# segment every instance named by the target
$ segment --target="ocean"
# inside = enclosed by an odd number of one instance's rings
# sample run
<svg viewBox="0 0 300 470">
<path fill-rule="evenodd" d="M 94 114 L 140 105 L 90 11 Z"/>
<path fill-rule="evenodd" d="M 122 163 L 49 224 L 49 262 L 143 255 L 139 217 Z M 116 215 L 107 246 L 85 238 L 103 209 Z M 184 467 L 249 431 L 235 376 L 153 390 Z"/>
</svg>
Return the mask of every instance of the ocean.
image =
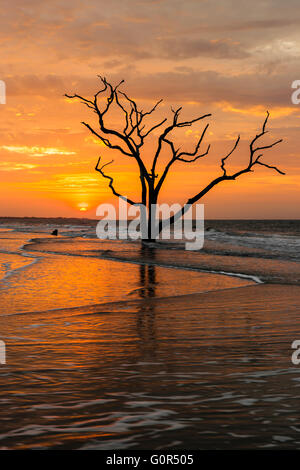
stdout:
<svg viewBox="0 0 300 470">
<path fill-rule="evenodd" d="M 187 252 L 177 240 L 144 247 L 138 242 L 97 239 L 95 231 L 96 221 L 69 219 L 0 218 L 0 339 L 6 343 L 6 364 L 0 364 L 0 394 L 1 412 L 0 449 L 195 449 L 298 448 L 300 427 L 298 406 L 299 368 L 291 362 L 291 343 L 300 338 L 299 305 L 300 257 L 300 221 L 206 221 L 204 248 L 198 252 Z M 58 237 L 50 235 L 54 229 L 58 229 Z"/>
</svg>

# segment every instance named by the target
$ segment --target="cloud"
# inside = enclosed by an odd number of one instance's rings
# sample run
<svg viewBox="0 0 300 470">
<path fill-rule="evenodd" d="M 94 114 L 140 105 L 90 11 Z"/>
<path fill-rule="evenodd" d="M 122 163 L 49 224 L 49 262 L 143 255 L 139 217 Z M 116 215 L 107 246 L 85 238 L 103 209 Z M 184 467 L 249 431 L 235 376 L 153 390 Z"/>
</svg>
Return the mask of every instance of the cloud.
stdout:
<svg viewBox="0 0 300 470">
<path fill-rule="evenodd" d="M 233 106 L 227 102 L 222 102 L 218 105 L 223 111 L 237 113 L 247 115 L 262 116 L 266 116 L 266 110 L 265 106 L 261 105 L 252 106 L 243 108 L 238 108 Z M 288 116 L 294 113 L 299 113 L 299 111 L 294 105 L 289 107 L 272 107 L 272 117 L 275 118 L 286 116 Z"/>
<path fill-rule="evenodd" d="M 121 59 L 148 60 L 155 58 L 181 60 L 199 57 L 209 57 L 217 60 L 250 58 L 252 50 L 269 42 L 276 31 L 277 39 L 287 39 L 297 34 L 299 22 L 298 7 L 295 0 L 289 0 L 290 12 L 283 4 L 276 0 L 268 0 L 264 2 L 253 0 L 253 8 L 249 9 L 248 3 L 244 1 L 228 0 L 222 3 L 216 0 L 204 1 L 187 0 L 184 2 L 176 0 L 168 0 L 160 2 L 123 1 L 119 0 L 99 6 L 98 0 L 87 0 L 83 9 L 80 0 L 75 0 L 67 5 L 57 0 L 46 3 L 35 0 L 27 1 L 25 8 L 22 1 L 18 0 L 5 8 L 0 38 L 7 43 L 5 49 L 13 61 L 12 54 L 30 58 L 31 62 L 39 53 L 42 61 L 48 64 L 54 61 L 83 59 L 88 60 L 103 59 L 111 64 Z"/>
<path fill-rule="evenodd" d="M 157 51 L 156 56 L 170 59 L 179 60 L 200 57 L 208 57 L 218 59 L 244 59 L 250 56 L 250 53 L 243 48 L 238 42 L 231 41 L 230 39 L 213 39 L 209 40 L 198 38 L 199 39 L 181 38 L 180 39 L 176 38 L 162 40 L 160 46 Z"/>
<path fill-rule="evenodd" d="M 65 79 L 61 76 L 53 75 L 40 76 L 33 74 L 23 74 L 25 75 L 5 76 L 4 79 L 7 86 L 9 96 L 18 96 L 23 95 L 32 96 L 32 95 L 45 97 L 50 96 L 62 96 L 65 89 L 64 83 Z"/>
<path fill-rule="evenodd" d="M 31 170 L 39 166 L 37 165 L 25 163 L 20 163 L 10 162 L 4 161 L 6 162 L 0 162 L 0 171 L 8 171 L 6 172 L 25 170 Z"/>
<path fill-rule="evenodd" d="M 125 85 L 136 98 L 141 99 L 145 98 L 150 99 L 156 99 L 163 98 L 169 101 L 182 103 L 217 104 L 218 106 L 223 102 L 230 103 L 232 107 L 247 108 L 258 105 L 271 108 L 276 107 L 293 108 L 291 101 L 291 82 L 289 82 L 285 74 L 278 74 L 272 77 L 266 73 L 242 73 L 239 75 L 233 76 L 213 71 L 199 71 L 191 69 L 184 71 L 175 71 L 142 74 L 137 72 L 128 75 Z M 120 74 L 114 74 L 110 76 L 115 83 L 120 78 Z M 298 107 L 294 106 L 295 111 L 298 111 Z"/>
<path fill-rule="evenodd" d="M 155 100 L 161 98 L 168 101 L 203 103 L 216 103 L 227 102 L 236 107 L 247 107 L 257 105 L 276 107 L 291 107 L 291 84 L 293 80 L 297 76 L 297 72 L 289 71 L 290 81 L 286 74 L 282 72 L 271 75 L 266 71 L 252 71 L 235 75 L 209 70 L 199 70 L 188 67 L 174 67 L 172 71 L 160 72 L 140 72 L 133 69 L 112 72 L 106 77 L 113 83 L 118 83 L 122 78 L 126 79 L 122 89 L 127 91 L 134 97 L 138 99 Z M 55 96 L 57 100 L 62 99 L 62 92 L 77 92 L 85 96 L 90 96 L 100 89 L 100 82 L 95 74 L 88 77 L 79 77 L 58 76 L 50 80 L 50 83 L 55 84 L 52 90 L 48 86 L 49 77 L 37 77 L 29 76 L 15 77 L 13 81 L 7 80 L 11 96 L 15 93 L 22 95 L 31 94 L 38 97 L 42 92 L 45 99 Z M 69 100 L 72 104 L 76 101 Z"/>
<path fill-rule="evenodd" d="M 52 155 L 74 155 L 77 153 L 75 152 L 56 148 L 46 147 L 41 147 L 35 146 L 31 147 L 25 146 L 10 146 L 4 145 L 0 147 L 1 148 L 10 152 L 29 155 L 35 157 L 47 156 Z"/>
</svg>

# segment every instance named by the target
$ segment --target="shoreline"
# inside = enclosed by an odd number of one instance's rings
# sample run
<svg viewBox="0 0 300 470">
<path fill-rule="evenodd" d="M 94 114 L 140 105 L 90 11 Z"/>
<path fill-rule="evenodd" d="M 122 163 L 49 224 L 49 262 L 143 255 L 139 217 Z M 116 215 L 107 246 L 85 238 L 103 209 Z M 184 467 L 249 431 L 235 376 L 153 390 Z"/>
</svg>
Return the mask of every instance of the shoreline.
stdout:
<svg viewBox="0 0 300 470">
<path fill-rule="evenodd" d="M 31 239 L 34 240 L 23 248 L 27 251 L 56 254 L 78 256 L 103 259 L 141 265 L 157 266 L 175 269 L 183 269 L 196 272 L 211 273 L 218 273 L 222 275 L 251 279 L 255 282 L 259 282 L 275 284 L 300 285 L 300 265 L 299 261 L 269 257 L 263 257 L 231 254 L 227 253 L 208 253 L 204 250 L 194 251 L 187 251 L 183 249 L 172 249 L 171 245 L 158 244 L 154 246 L 144 246 L 138 242 L 121 240 L 101 240 L 85 237 L 73 237 L 63 236 L 55 239 L 44 237 Z M 64 253 L 52 248 L 61 245 L 61 248 L 75 240 L 80 247 L 78 251 L 70 250 Z M 90 246 L 87 251 L 85 245 Z"/>
<path fill-rule="evenodd" d="M 29 254 L 40 253 L 41 257 L 45 253 L 66 256 L 78 256 L 103 259 L 119 262 L 125 262 L 133 264 L 155 266 L 192 271 L 197 272 L 218 274 L 226 276 L 238 277 L 242 279 L 249 279 L 257 283 L 270 283 L 292 285 L 300 285 L 300 263 L 294 260 L 282 259 L 274 254 L 266 256 L 260 253 L 236 253 L 224 252 L 228 248 L 225 244 L 223 252 L 205 249 L 197 251 L 186 251 L 177 243 L 169 243 L 159 242 L 152 246 L 143 246 L 140 242 L 123 240 L 101 240 L 80 234 L 70 236 L 66 234 L 55 238 L 44 232 L 30 232 L 16 229 L 12 233 L 42 234 L 42 237 L 31 237 L 19 247 L 20 253 Z M 78 241 L 82 247 L 82 252 L 56 252 L 55 247 L 71 241 Z M 84 252 L 84 244 L 94 244 L 94 249 Z M 55 249 L 43 249 L 44 242 L 50 244 Z M 155 251 L 155 259 L 152 258 Z"/>
<path fill-rule="evenodd" d="M 177 269 L 190 271 L 197 272 L 217 274 L 235 277 L 238 277 L 242 279 L 248 279 L 258 284 L 265 283 L 255 275 L 240 273 L 234 273 L 222 271 L 207 270 L 199 268 L 179 265 L 174 265 L 166 263 L 160 263 L 148 260 L 147 261 L 143 260 L 129 259 L 124 259 L 116 257 L 110 256 L 97 256 L 89 255 L 92 257 L 109 260 L 115 262 L 143 265 L 162 267 L 173 269 Z M 31 243 L 36 243 L 43 242 L 46 240 L 42 238 L 34 238 L 36 239 L 31 239 L 20 248 L 21 249 L 28 252 L 28 254 L 33 253 L 43 253 L 54 254 L 60 256 L 76 256 L 88 258 L 88 256 L 84 254 L 72 253 L 59 253 L 55 251 L 41 251 L 30 248 Z"/>
</svg>

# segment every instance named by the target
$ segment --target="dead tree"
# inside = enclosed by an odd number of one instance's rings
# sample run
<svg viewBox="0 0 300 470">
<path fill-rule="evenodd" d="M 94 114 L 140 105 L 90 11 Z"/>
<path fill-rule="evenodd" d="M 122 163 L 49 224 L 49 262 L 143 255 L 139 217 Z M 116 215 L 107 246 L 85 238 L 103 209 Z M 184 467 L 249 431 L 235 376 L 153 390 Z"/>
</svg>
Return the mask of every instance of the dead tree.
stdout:
<svg viewBox="0 0 300 470">
<path fill-rule="evenodd" d="M 173 117 L 167 126 L 167 118 L 146 128 L 145 117 L 151 115 L 163 100 L 159 100 L 148 112 L 138 108 L 136 101 L 127 96 L 127 94 L 119 89 L 124 80 L 114 86 L 103 77 L 99 76 L 103 86 L 91 100 L 77 94 L 71 95 L 66 94 L 65 97 L 78 99 L 97 115 L 98 126 L 96 129 L 86 122 L 81 123 L 109 149 L 116 150 L 126 157 L 132 158 L 137 162 L 141 187 L 140 200 L 135 202 L 117 191 L 112 177 L 105 172 L 105 168 L 114 160 L 102 165 L 100 156 L 96 165 L 95 170 L 99 172 L 101 176 L 109 181 L 109 187 L 114 195 L 125 200 L 132 205 L 142 204 L 148 208 L 148 232 L 147 241 L 151 240 L 151 224 L 152 216 L 151 211 L 152 205 L 157 204 L 160 191 L 172 166 L 177 162 L 192 163 L 206 156 L 210 148 L 209 144 L 204 152 L 201 148 L 209 124 L 206 124 L 193 151 L 189 152 L 176 148 L 175 144 L 170 135 L 172 131 L 184 127 L 188 127 L 212 115 L 207 113 L 189 121 L 180 120 L 181 107 L 175 110 L 171 108 Z M 185 213 L 188 207 L 198 201 L 217 185 L 222 182 L 236 180 L 239 176 L 253 171 L 256 165 L 264 166 L 284 175 L 285 173 L 276 167 L 262 161 L 262 151 L 273 147 L 283 141 L 281 139 L 266 145 L 260 145 L 259 141 L 267 132 L 266 127 L 269 116 L 268 111 L 261 130 L 249 143 L 249 159 L 247 165 L 236 173 L 229 174 L 226 168 L 226 162 L 239 145 L 240 136 L 238 136 L 232 148 L 220 161 L 221 175 L 215 178 L 195 195 L 189 198 L 186 203 L 181 209 L 166 220 L 159 223 L 158 233 L 162 230 L 164 223 L 172 224 Z M 160 128 L 160 133 L 156 141 L 151 167 L 147 169 L 142 153 L 143 147 L 149 135 Z M 124 126 L 122 130 L 113 128 L 106 123 L 106 116 L 114 103 L 124 117 Z M 157 165 L 164 146 L 168 146 L 171 152 L 171 157 L 161 173 L 157 174 Z M 99 102 L 101 97 L 107 97 L 103 104 Z M 162 127 L 165 123 L 164 129 L 161 133 Z"/>
</svg>

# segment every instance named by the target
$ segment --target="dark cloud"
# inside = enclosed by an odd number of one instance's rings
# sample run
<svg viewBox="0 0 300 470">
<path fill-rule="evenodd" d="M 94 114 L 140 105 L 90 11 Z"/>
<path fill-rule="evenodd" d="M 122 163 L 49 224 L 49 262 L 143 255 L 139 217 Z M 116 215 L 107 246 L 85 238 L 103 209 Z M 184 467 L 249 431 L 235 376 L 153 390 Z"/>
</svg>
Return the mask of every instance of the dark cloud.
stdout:
<svg viewBox="0 0 300 470">
<path fill-rule="evenodd" d="M 4 12 L 4 19 L 0 34 L 0 41 L 10 36 L 2 53 L 7 53 L 7 68 L 19 71 L 8 74 L 3 67 L 1 79 L 7 80 L 8 94 L 15 96 L 25 95 L 60 96 L 66 91 L 76 90 L 89 95 L 97 86 L 96 73 L 106 73 L 116 82 L 125 77 L 135 97 L 154 99 L 161 97 L 176 101 L 198 101 L 202 103 L 215 103 L 226 101 L 237 106 L 263 105 L 268 106 L 290 106 L 290 83 L 298 77 L 298 60 L 299 52 L 295 35 L 299 24 L 298 1 L 288 0 L 288 7 L 278 0 L 253 1 L 250 9 L 248 1 L 185 0 L 144 1 L 138 0 L 117 0 L 100 6 L 97 0 L 53 1 L 49 4 L 32 0 L 15 0 L 14 5 L 8 5 Z M 18 70 L 18 65 L 11 65 L 16 57 L 20 63 L 23 70 Z M 55 68 L 55 73 L 46 73 Z M 68 71 L 72 64 L 73 72 Z"/>
<path fill-rule="evenodd" d="M 250 54 L 238 43 L 225 39 L 221 40 L 217 39 L 218 40 L 193 39 L 183 38 L 179 39 L 175 37 L 171 39 L 162 40 L 157 52 L 157 57 L 162 56 L 169 59 L 178 60 L 199 57 L 212 57 L 218 59 L 243 59 L 249 57 Z"/>
<path fill-rule="evenodd" d="M 243 107 L 259 105 L 272 106 L 291 106 L 291 82 L 285 74 L 273 76 L 266 73 L 255 73 L 241 74 L 237 76 L 229 76 L 213 71 L 199 71 L 190 70 L 181 72 L 177 71 L 151 74 L 148 73 L 143 75 L 136 72 L 128 76 L 127 84 L 133 94 L 141 98 L 149 98 L 154 99 L 162 97 L 169 101 L 184 102 L 197 101 L 201 103 L 215 103 L 228 102 L 234 105 Z M 119 74 L 111 75 L 112 79 L 117 82 L 119 78 L 123 78 Z"/>
<path fill-rule="evenodd" d="M 122 79 L 127 80 L 124 86 L 132 96 L 141 100 L 146 99 L 153 100 L 163 98 L 167 101 L 178 102 L 190 102 L 195 101 L 206 104 L 227 102 L 238 107 L 246 107 L 259 105 L 284 107 L 291 106 L 291 82 L 297 77 L 291 72 L 289 77 L 283 73 L 272 75 L 268 73 L 246 73 L 235 76 L 230 76 L 214 71 L 201 71 L 180 67 L 169 72 L 151 73 L 142 73 L 130 67 L 126 67 L 117 71 L 109 70 L 108 63 L 105 70 L 100 70 L 99 74 L 104 73 L 112 83 L 118 83 Z M 77 92 L 85 96 L 93 95 L 101 86 L 100 82 L 95 74 L 88 77 L 72 76 L 58 76 L 50 75 L 43 77 L 32 75 L 10 77 L 6 78 L 8 96 L 36 96 L 61 98 L 63 94 Z"/>
<path fill-rule="evenodd" d="M 4 77 L 6 84 L 7 88 L 7 92 L 9 96 L 23 96 L 25 95 L 30 96 L 30 95 L 47 97 L 52 96 L 62 96 L 65 89 L 65 78 L 60 77 L 52 75 L 41 77 L 31 74 L 29 75 L 18 76 L 10 77 Z"/>
<path fill-rule="evenodd" d="M 113 59 L 128 58 L 136 60 L 157 58 L 179 60 L 201 57 L 209 57 L 217 59 L 244 59 L 249 57 L 254 49 L 280 37 L 287 41 L 298 32 L 300 21 L 297 1 L 288 0 L 289 9 L 277 0 L 269 0 L 262 2 L 254 0 L 249 9 L 249 2 L 232 0 L 221 2 L 216 0 L 204 1 L 187 0 L 183 2 L 178 0 L 168 0 L 156 2 L 144 2 L 132 0 L 117 0 L 100 6 L 98 0 L 88 0 L 84 2 L 78 0 L 52 1 L 47 3 L 31 0 L 25 2 L 17 0 L 12 4 L 7 6 L 3 12 L 3 22 L 0 33 L 0 40 L 6 40 L 5 49 L 17 52 L 15 42 L 26 52 L 45 53 L 49 59 L 53 56 L 60 58 L 93 58 L 100 57 Z"/>
</svg>

